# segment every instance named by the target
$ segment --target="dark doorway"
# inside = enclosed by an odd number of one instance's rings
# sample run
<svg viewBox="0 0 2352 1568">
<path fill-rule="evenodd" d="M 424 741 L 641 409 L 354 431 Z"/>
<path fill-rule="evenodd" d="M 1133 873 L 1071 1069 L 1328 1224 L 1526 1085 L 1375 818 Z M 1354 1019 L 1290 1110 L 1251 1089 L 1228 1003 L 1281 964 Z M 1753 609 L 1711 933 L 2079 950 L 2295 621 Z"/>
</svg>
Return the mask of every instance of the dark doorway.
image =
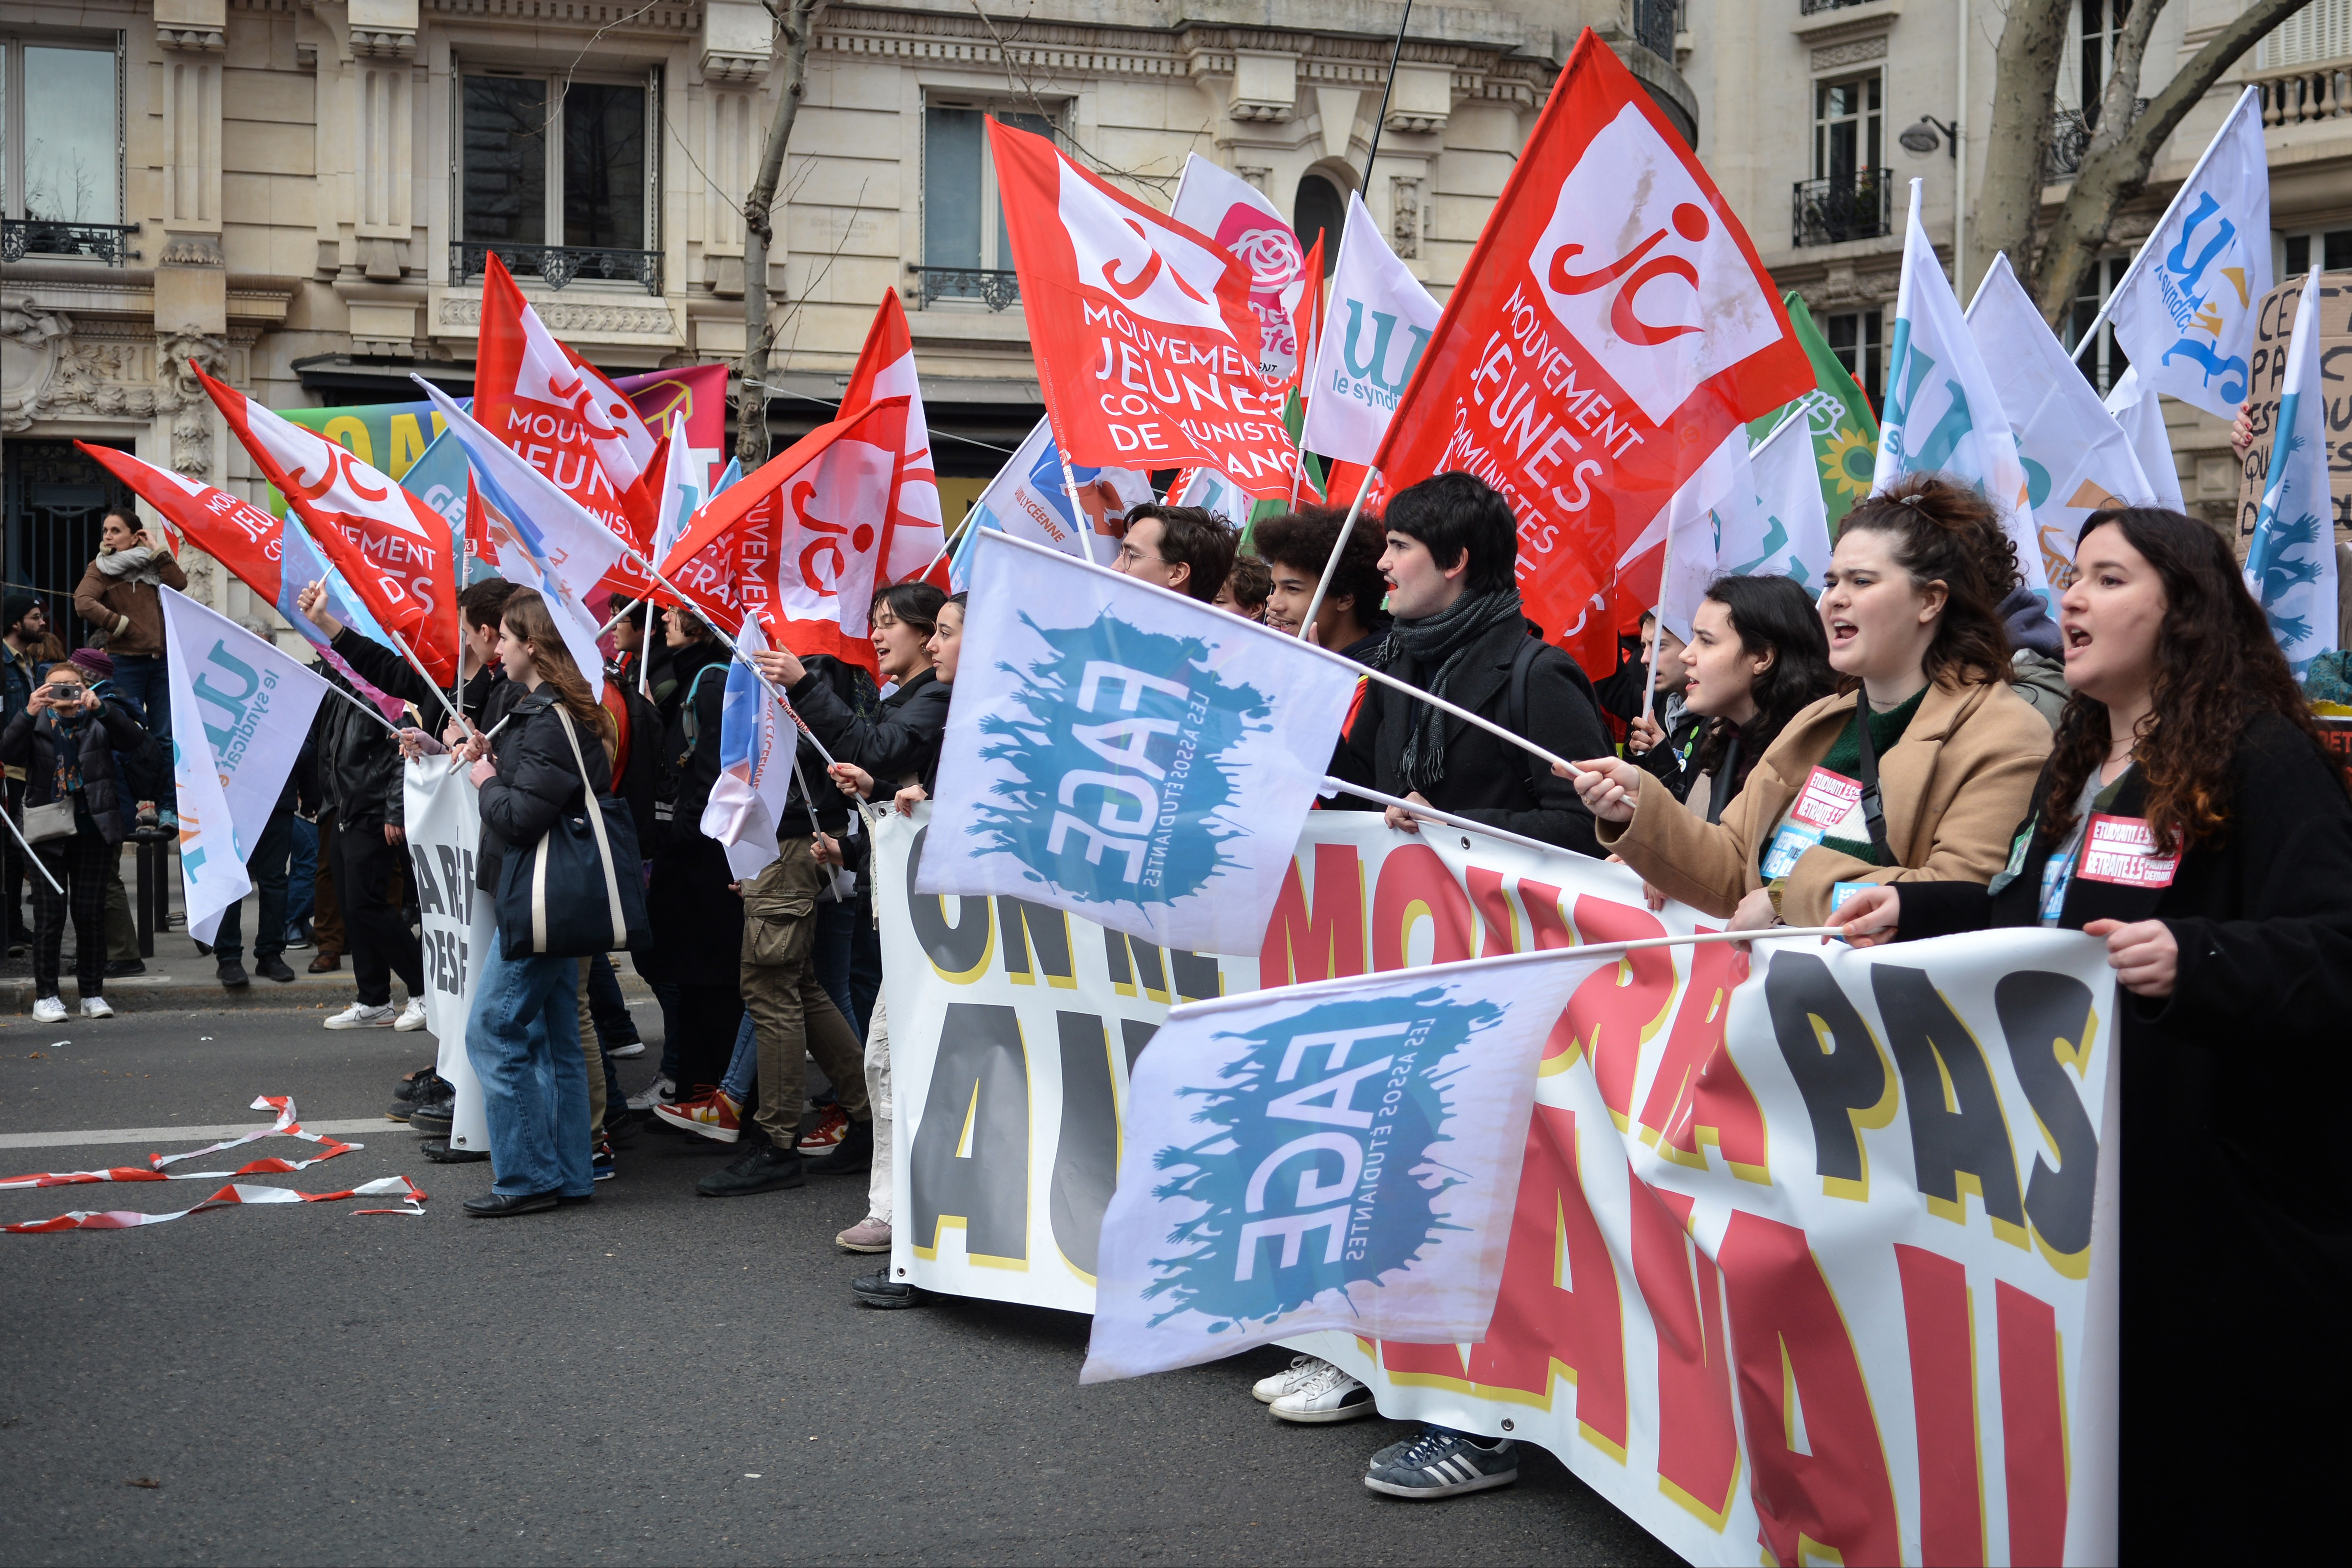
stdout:
<svg viewBox="0 0 2352 1568">
<path fill-rule="evenodd" d="M 1302 177 L 1294 206 L 1294 228 L 1302 249 L 1312 251 L 1318 236 L 1323 237 L 1326 275 L 1335 265 L 1346 214 L 1346 195 L 1324 175 L 1310 173 Z"/>
<path fill-rule="evenodd" d="M 101 467 L 64 440 L 12 440 L 6 443 L 5 492 L 6 592 L 34 591 L 41 596 L 52 632 L 70 649 L 86 645 L 93 629 L 72 609 L 71 595 L 99 548 L 103 520 L 109 510 L 131 508 L 133 497 Z M 129 451 L 128 443 L 107 443 Z"/>
</svg>

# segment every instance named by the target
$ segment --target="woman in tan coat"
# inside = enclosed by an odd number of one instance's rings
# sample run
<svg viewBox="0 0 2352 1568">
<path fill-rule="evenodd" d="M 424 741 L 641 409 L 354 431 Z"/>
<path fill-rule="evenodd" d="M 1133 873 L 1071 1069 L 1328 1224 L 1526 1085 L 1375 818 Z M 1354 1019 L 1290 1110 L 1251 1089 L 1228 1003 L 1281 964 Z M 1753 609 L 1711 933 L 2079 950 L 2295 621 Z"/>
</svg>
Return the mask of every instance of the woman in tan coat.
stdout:
<svg viewBox="0 0 2352 1568">
<path fill-rule="evenodd" d="M 112 689 L 139 706 L 149 731 L 168 743 L 172 731 L 160 586 L 184 592 L 188 581 L 169 548 L 141 527 L 134 514 L 125 510 L 110 512 L 103 521 L 100 552 L 87 569 L 72 598 L 78 613 L 101 634 L 113 664 Z"/>
<path fill-rule="evenodd" d="M 1841 885 L 1918 879 L 1987 882 L 2000 870 L 2052 742 L 2048 725 L 2008 687 L 2009 656 L 1998 606 L 2019 577 L 2015 552 L 1990 506 L 1974 489 L 1937 476 L 1917 476 L 1863 503 L 1845 519 L 1819 605 L 1843 689 L 1792 717 L 1716 825 L 1709 825 L 1633 764 L 1613 757 L 1585 762 L 1577 787 L 1599 822 L 1599 839 L 1661 892 L 1744 928 L 1824 922 Z"/>
</svg>

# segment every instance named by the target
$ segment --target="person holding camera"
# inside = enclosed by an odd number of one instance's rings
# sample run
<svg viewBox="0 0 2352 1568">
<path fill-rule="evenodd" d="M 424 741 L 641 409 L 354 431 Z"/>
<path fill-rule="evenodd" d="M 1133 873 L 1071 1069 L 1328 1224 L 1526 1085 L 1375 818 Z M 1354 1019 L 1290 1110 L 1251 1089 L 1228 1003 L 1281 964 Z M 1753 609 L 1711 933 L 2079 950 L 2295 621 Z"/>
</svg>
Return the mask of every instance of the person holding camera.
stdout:
<svg viewBox="0 0 2352 1568">
<path fill-rule="evenodd" d="M 100 552 L 88 567 L 73 595 L 76 611 L 99 630 L 114 662 L 113 681 L 121 694 L 140 705 L 155 737 L 168 742 L 172 732 L 161 587 L 184 592 L 188 581 L 170 550 L 142 528 L 128 508 L 110 510 L 103 520 Z"/>
<path fill-rule="evenodd" d="M 68 1016 L 58 989 L 63 925 L 69 909 L 77 936 L 77 969 L 82 1016 L 100 1019 L 113 1015 L 103 996 L 107 949 L 104 930 L 106 890 L 127 826 L 115 759 L 138 751 L 145 733 L 121 703 L 103 700 L 89 688 L 79 666 L 58 663 L 0 735 L 0 760 L 26 770 L 23 830 L 38 860 L 32 879 L 35 910 L 33 952 L 36 985 L 34 1018 L 48 1024 Z"/>
</svg>

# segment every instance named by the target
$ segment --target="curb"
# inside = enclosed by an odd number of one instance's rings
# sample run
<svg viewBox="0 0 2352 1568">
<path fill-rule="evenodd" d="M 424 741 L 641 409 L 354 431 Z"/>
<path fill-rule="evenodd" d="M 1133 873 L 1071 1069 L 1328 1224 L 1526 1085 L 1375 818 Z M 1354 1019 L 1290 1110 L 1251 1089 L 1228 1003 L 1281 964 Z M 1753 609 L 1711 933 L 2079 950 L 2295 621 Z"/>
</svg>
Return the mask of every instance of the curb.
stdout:
<svg viewBox="0 0 2352 1568">
<path fill-rule="evenodd" d="M 118 1013 L 154 1011 L 276 1011 L 340 1009 L 356 999 L 356 980 L 347 968 L 314 977 L 306 973 L 292 984 L 257 978 L 250 985 L 230 991 L 207 973 L 200 978 L 158 975 L 127 976 L 108 981 L 103 994 Z M 29 1016 L 35 999 L 35 983 L 28 978 L 0 980 L 0 1021 Z M 619 973 L 623 1000 L 633 1005 L 654 1000 L 650 985 L 631 970 Z M 60 994 L 72 1006 L 79 995 L 69 975 L 60 984 Z"/>
</svg>

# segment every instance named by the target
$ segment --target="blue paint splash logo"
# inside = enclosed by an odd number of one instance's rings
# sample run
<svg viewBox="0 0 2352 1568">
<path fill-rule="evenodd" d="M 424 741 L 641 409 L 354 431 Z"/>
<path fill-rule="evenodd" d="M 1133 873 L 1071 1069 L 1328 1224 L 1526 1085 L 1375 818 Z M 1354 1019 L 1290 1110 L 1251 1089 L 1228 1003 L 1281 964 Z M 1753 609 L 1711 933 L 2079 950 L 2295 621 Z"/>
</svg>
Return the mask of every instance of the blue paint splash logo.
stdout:
<svg viewBox="0 0 2352 1568">
<path fill-rule="evenodd" d="M 1050 651 L 1025 669 L 1006 662 L 998 667 L 1015 679 L 1004 708 L 981 719 L 982 756 L 1011 773 L 992 784 L 971 832 L 990 850 L 1012 853 L 1033 879 L 1076 898 L 1104 903 L 1160 904 L 1197 893 L 1232 859 L 1223 846 L 1250 830 L 1231 816 L 1244 764 L 1233 759 L 1249 732 L 1271 730 L 1271 701 L 1253 687 L 1227 682 L 1208 666 L 1211 646 L 1202 640 L 1149 632 L 1106 613 L 1086 626 L 1048 629 L 1022 616 Z"/>
<path fill-rule="evenodd" d="M 1407 1272 L 1444 1231 L 1464 1231 L 1437 1214 L 1439 1196 L 1468 1179 L 1446 1162 L 1457 1084 L 1469 1068 L 1467 1041 L 1502 1021 L 1506 1009 L 1492 1001 L 1449 1001 L 1447 988 L 1433 987 L 1410 996 L 1318 1004 L 1251 1032 L 1217 1036 L 1248 1044 L 1214 1086 L 1183 1089 L 1203 1136 L 1156 1151 L 1153 1167 L 1169 1174 L 1153 1196 L 1205 1204 L 1204 1212 L 1171 1228 L 1166 1239 L 1180 1250 L 1152 1260 L 1156 1279 L 1143 1295 L 1167 1300 L 1153 1324 L 1190 1310 L 1212 1316 L 1211 1332 L 1270 1323 L 1329 1291 Z"/>
</svg>

